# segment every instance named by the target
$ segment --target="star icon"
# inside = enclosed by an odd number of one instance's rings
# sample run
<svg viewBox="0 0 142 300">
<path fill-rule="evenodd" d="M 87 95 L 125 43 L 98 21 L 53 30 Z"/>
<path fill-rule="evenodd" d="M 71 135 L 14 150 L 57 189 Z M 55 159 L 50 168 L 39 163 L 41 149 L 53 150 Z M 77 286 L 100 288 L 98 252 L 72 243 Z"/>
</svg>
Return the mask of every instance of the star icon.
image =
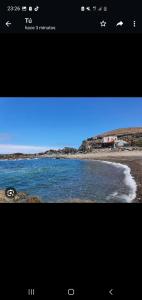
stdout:
<svg viewBox="0 0 142 300">
<path fill-rule="evenodd" d="M 105 22 L 104 20 L 100 22 L 100 26 L 102 27 L 106 27 L 106 20 Z"/>
</svg>

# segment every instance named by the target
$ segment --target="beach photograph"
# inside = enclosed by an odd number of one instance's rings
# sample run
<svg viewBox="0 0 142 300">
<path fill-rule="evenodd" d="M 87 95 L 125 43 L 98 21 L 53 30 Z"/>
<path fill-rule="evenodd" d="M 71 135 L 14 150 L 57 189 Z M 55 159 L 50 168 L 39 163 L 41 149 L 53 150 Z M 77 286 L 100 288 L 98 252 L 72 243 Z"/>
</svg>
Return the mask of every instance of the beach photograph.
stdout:
<svg viewBox="0 0 142 300">
<path fill-rule="evenodd" d="M 31 97 L 13 97 L 9 98 L 0 98 L 0 203 L 107 203 L 142 203 L 142 98 L 127 97 L 87 97 L 74 98 L 68 97 L 45 98 Z"/>
</svg>

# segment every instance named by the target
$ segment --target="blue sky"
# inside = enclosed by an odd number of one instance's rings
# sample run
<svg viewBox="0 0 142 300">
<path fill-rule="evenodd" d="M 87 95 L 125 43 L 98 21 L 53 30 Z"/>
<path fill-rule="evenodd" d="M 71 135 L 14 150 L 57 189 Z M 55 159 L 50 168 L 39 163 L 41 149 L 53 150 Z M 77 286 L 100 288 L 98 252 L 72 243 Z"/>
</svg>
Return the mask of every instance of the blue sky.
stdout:
<svg viewBox="0 0 142 300">
<path fill-rule="evenodd" d="M 61 148 L 66 146 L 73 147 L 79 147 L 82 141 L 87 138 L 106 131 L 124 127 L 142 127 L 142 98 L 0 98 L 0 153 L 8 153 L 19 152 L 31 153 L 44 151 L 50 148 Z"/>
</svg>

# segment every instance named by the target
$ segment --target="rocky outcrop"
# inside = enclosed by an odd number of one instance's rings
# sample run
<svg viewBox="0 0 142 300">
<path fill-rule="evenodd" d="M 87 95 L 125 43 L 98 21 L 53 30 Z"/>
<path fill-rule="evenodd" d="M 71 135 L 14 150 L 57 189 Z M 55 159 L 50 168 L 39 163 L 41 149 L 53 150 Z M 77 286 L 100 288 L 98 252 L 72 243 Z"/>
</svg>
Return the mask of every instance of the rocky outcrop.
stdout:
<svg viewBox="0 0 142 300">
<path fill-rule="evenodd" d="M 90 152 L 97 148 L 102 148 L 102 139 L 107 136 L 117 136 L 117 138 L 124 141 L 128 143 L 129 146 L 136 147 L 142 147 L 142 127 L 134 128 L 126 128 L 118 129 L 106 132 L 95 136 L 87 139 L 83 141 L 79 149 L 79 151 L 84 152 Z"/>
<path fill-rule="evenodd" d="M 47 150 L 46 152 L 42 153 L 40 153 L 41 155 L 46 154 L 50 155 L 55 154 L 73 154 L 77 153 L 77 149 L 72 147 L 65 147 L 62 149 L 55 150 L 53 149 Z"/>
<path fill-rule="evenodd" d="M 47 157 L 57 156 L 61 154 L 61 155 L 68 154 L 73 154 L 77 153 L 78 150 L 76 148 L 68 147 L 64 147 L 66 148 L 55 150 L 56 149 L 51 149 L 44 152 L 32 154 L 15 153 L 11 154 L 0 154 L 0 159 L 5 159 L 12 160 L 17 159 L 15 160 L 20 159 L 31 159 L 44 157 L 49 156 Z"/>
<path fill-rule="evenodd" d="M 0 159 L 7 159 L 12 160 L 17 159 L 21 159 L 32 158 L 30 159 L 37 157 L 37 154 L 28 154 L 18 153 L 14 153 L 12 154 L 0 154 Z"/>
<path fill-rule="evenodd" d="M 10 198 L 6 197 L 5 192 L 5 190 L 0 190 L 0 203 L 41 203 L 41 201 L 38 197 L 32 196 L 28 196 L 28 194 L 24 192 L 17 192 L 17 194 L 12 198 Z"/>
</svg>

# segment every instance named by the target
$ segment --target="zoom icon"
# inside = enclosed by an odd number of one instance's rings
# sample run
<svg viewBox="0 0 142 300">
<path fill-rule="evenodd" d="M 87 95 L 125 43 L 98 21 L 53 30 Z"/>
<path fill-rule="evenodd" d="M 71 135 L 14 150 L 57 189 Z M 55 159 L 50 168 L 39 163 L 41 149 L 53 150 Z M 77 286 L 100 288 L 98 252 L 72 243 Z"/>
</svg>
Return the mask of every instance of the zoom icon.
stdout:
<svg viewBox="0 0 142 300">
<path fill-rule="evenodd" d="M 14 198 L 17 193 L 15 189 L 15 188 L 10 187 L 6 189 L 5 192 L 5 196 L 8 198 Z"/>
</svg>

